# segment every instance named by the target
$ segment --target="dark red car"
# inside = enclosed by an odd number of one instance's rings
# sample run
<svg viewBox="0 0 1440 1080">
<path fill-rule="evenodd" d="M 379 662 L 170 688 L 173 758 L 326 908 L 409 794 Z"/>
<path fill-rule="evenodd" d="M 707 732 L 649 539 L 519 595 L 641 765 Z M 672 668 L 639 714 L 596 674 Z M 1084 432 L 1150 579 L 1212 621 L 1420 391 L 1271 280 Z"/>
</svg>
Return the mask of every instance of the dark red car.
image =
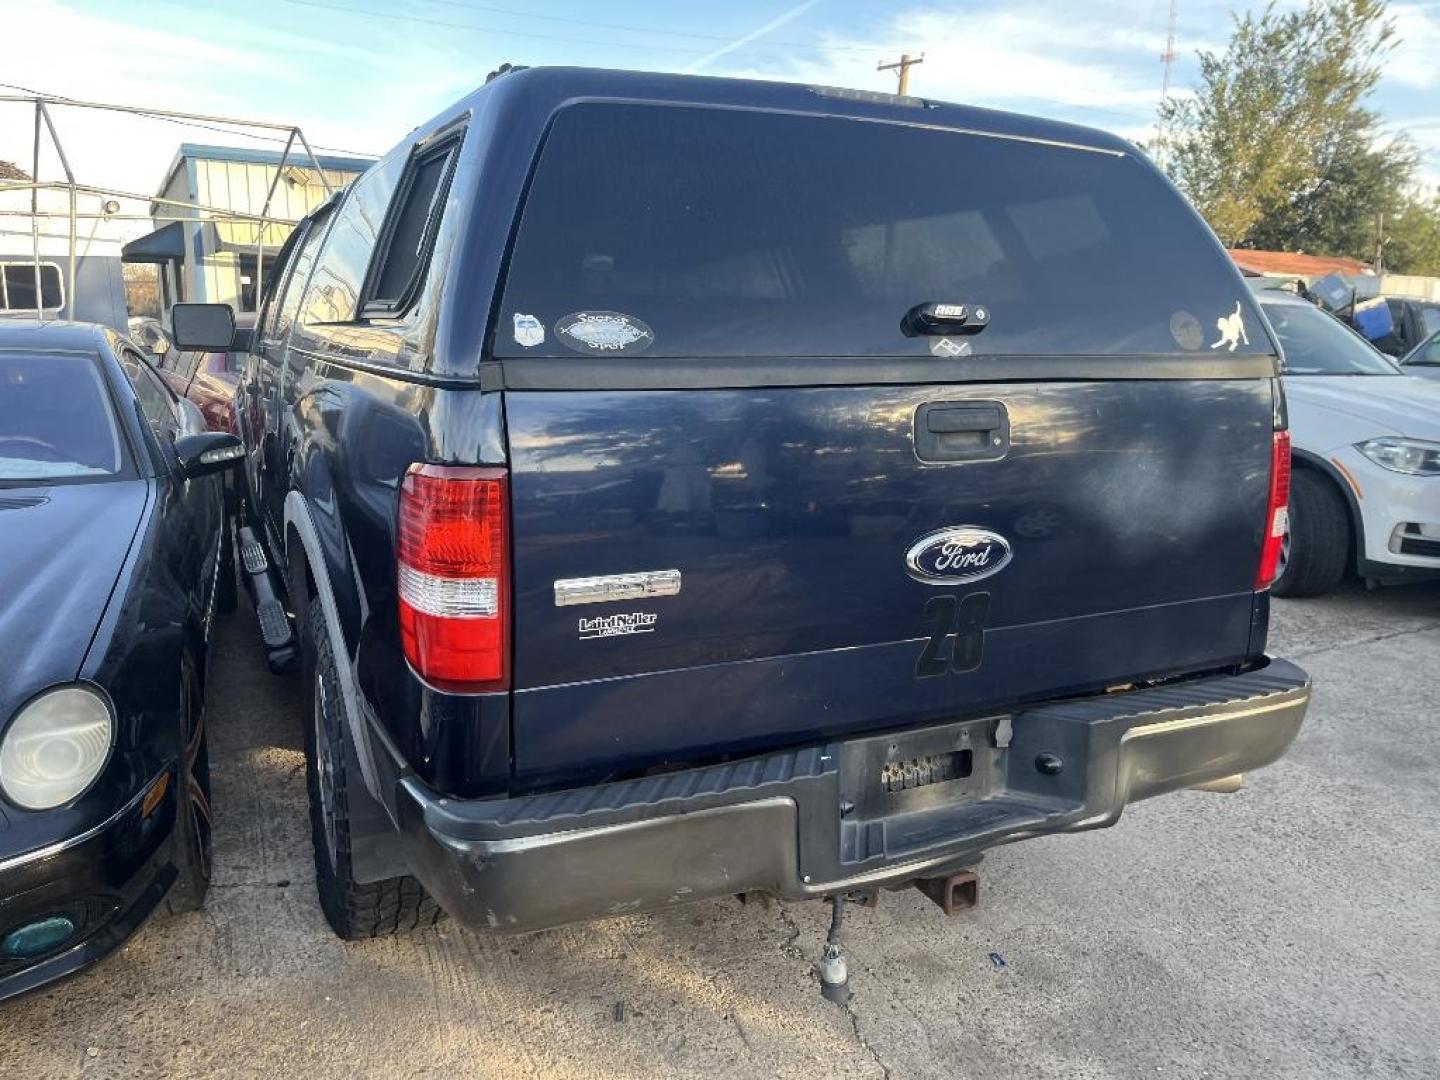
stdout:
<svg viewBox="0 0 1440 1080">
<path fill-rule="evenodd" d="M 173 350 L 158 362 L 162 377 L 177 395 L 189 398 L 203 413 L 208 430 L 237 433 L 233 410 L 234 393 L 239 381 L 239 356 L 226 352 L 183 352 Z"/>
<path fill-rule="evenodd" d="M 163 379 L 177 395 L 188 398 L 201 410 L 208 430 L 238 433 L 233 407 L 235 391 L 239 383 L 243 354 L 228 352 L 199 352 L 178 350 L 166 339 L 163 356 L 155 343 L 151 345 L 153 360 Z"/>
</svg>

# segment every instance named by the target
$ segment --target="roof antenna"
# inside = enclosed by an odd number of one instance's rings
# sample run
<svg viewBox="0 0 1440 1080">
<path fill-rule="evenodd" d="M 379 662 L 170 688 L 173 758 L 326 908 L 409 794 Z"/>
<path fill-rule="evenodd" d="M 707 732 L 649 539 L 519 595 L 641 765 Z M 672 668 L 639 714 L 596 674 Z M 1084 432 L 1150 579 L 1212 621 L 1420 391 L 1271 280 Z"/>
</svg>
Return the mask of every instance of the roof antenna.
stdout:
<svg viewBox="0 0 1440 1080">
<path fill-rule="evenodd" d="M 528 65 L 517 65 L 506 62 L 501 64 L 495 69 L 488 73 L 485 79 L 487 85 L 494 80 L 504 75 L 525 70 L 530 66 Z"/>
</svg>

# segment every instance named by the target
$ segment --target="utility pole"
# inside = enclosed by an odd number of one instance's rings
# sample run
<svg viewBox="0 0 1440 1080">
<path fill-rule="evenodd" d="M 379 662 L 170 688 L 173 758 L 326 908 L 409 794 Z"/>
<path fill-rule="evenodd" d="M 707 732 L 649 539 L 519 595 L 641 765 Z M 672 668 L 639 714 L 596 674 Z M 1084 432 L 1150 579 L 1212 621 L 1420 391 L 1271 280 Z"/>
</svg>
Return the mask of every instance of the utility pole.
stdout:
<svg viewBox="0 0 1440 1080">
<path fill-rule="evenodd" d="M 899 61 L 888 64 L 882 63 L 877 65 L 877 71 L 892 70 L 898 71 L 898 95 L 907 97 L 909 84 L 909 68 L 924 62 L 924 54 L 912 59 L 911 54 L 903 53 Z"/>
<path fill-rule="evenodd" d="M 1165 109 L 1167 105 L 1173 65 L 1176 55 L 1175 43 L 1178 14 L 1178 0 L 1170 0 L 1168 28 L 1166 46 L 1161 58 L 1163 67 L 1161 99 L 1157 115 L 1155 144 L 1153 156 L 1157 164 L 1163 167 L 1166 145 Z"/>
</svg>

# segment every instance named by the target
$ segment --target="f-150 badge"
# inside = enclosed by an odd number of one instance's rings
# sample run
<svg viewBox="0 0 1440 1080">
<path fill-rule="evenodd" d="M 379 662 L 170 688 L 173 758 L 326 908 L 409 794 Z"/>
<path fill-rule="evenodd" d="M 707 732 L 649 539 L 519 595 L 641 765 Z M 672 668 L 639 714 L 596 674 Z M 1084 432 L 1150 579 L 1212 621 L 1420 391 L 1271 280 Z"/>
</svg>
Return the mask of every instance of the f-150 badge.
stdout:
<svg viewBox="0 0 1440 1080">
<path fill-rule="evenodd" d="M 912 578 L 926 583 L 943 584 L 976 580 L 990 576 L 1006 566 L 1014 554 L 1009 542 L 999 534 L 977 526 L 952 526 L 924 535 L 912 545 L 906 555 L 906 570 Z"/>
</svg>

